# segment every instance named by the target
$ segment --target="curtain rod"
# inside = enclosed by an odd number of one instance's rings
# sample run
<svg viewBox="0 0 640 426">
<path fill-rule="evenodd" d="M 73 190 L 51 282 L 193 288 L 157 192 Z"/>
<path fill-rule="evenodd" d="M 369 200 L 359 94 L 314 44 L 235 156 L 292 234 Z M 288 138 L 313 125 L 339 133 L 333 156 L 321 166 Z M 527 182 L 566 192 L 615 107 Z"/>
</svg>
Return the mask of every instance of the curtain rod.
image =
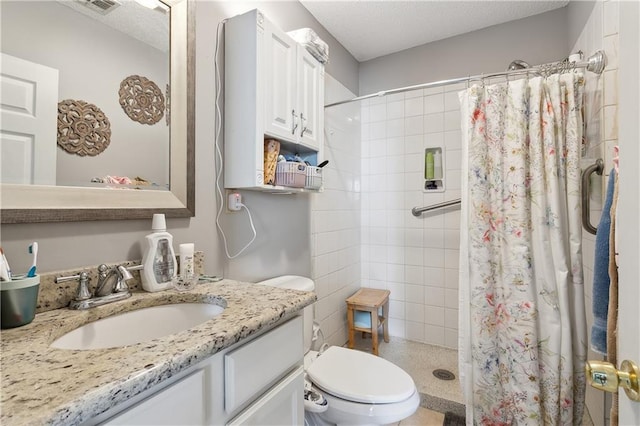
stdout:
<svg viewBox="0 0 640 426">
<path fill-rule="evenodd" d="M 488 78 L 524 74 L 528 74 L 532 72 L 538 73 L 542 75 L 548 75 L 559 72 L 564 72 L 580 68 L 584 68 L 597 74 L 601 74 L 606 66 L 606 55 L 602 50 L 598 50 L 585 61 L 575 62 L 562 61 L 550 64 L 546 64 L 524 69 L 499 72 L 491 74 L 483 74 L 457 78 L 415 85 L 383 91 L 325 105 L 325 108 L 336 106 L 357 101 L 398 93 L 420 89 L 437 87 L 476 80 L 482 80 Z"/>
</svg>

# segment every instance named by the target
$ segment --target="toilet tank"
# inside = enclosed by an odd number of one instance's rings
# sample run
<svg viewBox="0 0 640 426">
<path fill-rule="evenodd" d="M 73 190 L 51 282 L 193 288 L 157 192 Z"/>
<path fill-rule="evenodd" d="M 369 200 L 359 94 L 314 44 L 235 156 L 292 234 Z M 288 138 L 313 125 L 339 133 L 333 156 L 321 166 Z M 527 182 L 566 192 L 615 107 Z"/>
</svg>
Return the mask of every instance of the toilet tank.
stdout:
<svg viewBox="0 0 640 426">
<path fill-rule="evenodd" d="M 315 287 L 314 281 L 306 277 L 290 275 L 281 276 L 258 282 L 257 284 L 296 290 L 303 291 L 313 291 Z M 304 350 L 306 354 L 311 349 L 313 329 L 313 305 L 309 305 L 303 309 L 304 333 Z"/>
</svg>

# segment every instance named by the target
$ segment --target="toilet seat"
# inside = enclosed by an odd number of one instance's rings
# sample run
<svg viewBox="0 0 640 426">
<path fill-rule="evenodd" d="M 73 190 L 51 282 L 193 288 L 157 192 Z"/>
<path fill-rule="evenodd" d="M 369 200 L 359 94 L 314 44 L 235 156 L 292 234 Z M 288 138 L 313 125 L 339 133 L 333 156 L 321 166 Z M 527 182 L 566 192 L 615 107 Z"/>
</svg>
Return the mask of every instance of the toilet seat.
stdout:
<svg viewBox="0 0 640 426">
<path fill-rule="evenodd" d="M 405 371 L 388 361 L 367 353 L 336 346 L 332 346 L 325 351 L 311 364 L 307 370 L 308 377 L 318 388 L 336 397 L 347 401 L 371 404 L 384 404 L 395 403 L 407 400 L 416 392 L 415 384 L 409 375 Z"/>
<path fill-rule="evenodd" d="M 319 414 L 320 417 L 331 424 L 344 425 L 384 425 L 396 423 L 412 415 L 417 409 L 420 403 L 420 395 L 416 389 L 408 399 L 400 402 L 384 404 L 368 404 L 349 401 L 338 398 L 327 393 L 324 394 L 328 404 L 328 410 Z"/>
</svg>

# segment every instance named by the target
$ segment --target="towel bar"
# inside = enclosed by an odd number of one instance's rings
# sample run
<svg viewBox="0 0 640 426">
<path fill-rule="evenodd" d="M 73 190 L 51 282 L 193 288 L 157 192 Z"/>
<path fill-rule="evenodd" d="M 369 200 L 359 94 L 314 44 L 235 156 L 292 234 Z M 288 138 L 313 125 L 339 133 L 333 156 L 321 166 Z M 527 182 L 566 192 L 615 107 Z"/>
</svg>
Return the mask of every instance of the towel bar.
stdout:
<svg viewBox="0 0 640 426">
<path fill-rule="evenodd" d="M 582 202 L 582 221 L 584 229 L 595 236 L 597 229 L 590 223 L 590 180 L 591 174 L 595 173 L 601 176 L 604 168 L 604 164 L 602 159 L 597 159 L 594 165 L 589 166 L 583 171 L 582 176 L 581 194 Z"/>
<path fill-rule="evenodd" d="M 437 204 L 432 205 L 424 207 L 414 207 L 411 211 L 414 216 L 418 217 L 424 212 L 438 209 L 456 205 L 461 203 L 461 198 L 456 199 Z"/>
</svg>

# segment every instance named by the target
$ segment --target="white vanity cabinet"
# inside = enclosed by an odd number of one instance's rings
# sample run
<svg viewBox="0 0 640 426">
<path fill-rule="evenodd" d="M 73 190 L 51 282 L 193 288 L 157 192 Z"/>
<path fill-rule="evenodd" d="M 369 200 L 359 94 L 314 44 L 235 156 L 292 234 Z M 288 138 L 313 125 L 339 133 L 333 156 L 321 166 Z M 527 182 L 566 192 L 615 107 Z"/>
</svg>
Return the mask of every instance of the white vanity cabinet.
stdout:
<svg viewBox="0 0 640 426">
<path fill-rule="evenodd" d="M 317 165 L 323 149 L 324 83 L 324 67 L 305 49 L 263 15 L 258 9 L 230 18 L 225 25 L 225 88 L 224 179 L 226 188 L 238 188 L 272 190 L 273 186 L 264 186 L 264 139 L 278 139 L 281 153 L 298 154 L 313 165 Z"/>
<path fill-rule="evenodd" d="M 272 424 L 277 425 L 302 425 L 304 421 L 303 392 L 303 330 L 302 317 L 298 316 L 285 323 L 254 338 L 240 342 L 216 354 L 197 365 L 169 379 L 157 387 L 146 391 L 127 402 L 93 419 L 88 424 L 125 425 L 223 425 L 227 424 L 240 425 Z"/>
</svg>

